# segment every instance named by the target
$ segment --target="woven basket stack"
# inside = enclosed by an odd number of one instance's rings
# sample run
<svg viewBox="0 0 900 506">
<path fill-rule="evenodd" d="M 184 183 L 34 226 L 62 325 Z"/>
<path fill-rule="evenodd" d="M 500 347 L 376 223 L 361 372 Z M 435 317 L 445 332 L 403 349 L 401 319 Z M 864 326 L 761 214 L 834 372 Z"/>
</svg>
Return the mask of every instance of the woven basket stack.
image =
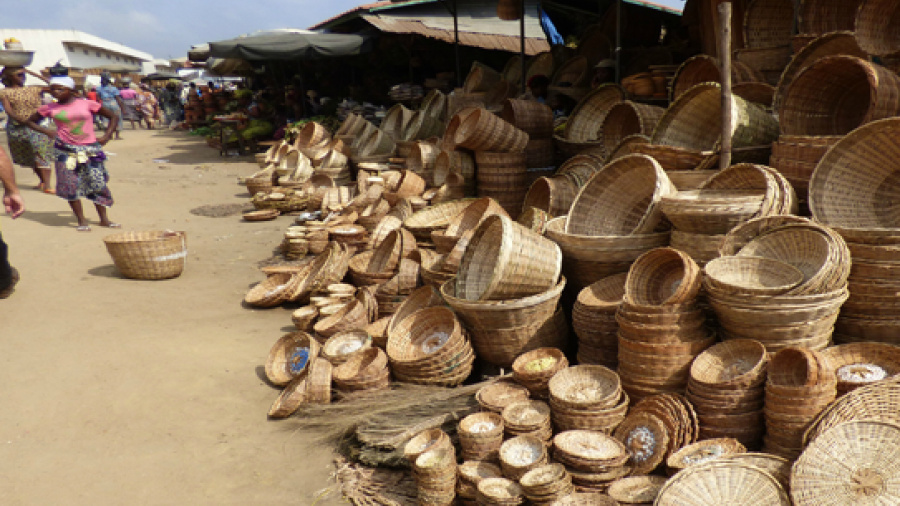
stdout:
<svg viewBox="0 0 900 506">
<path fill-rule="evenodd" d="M 443 307 L 430 307 L 415 312 L 398 322 L 396 326 L 388 329 L 388 340 L 386 349 L 393 376 L 399 381 L 425 385 L 456 386 L 462 383 L 471 373 L 474 356 L 472 349 L 462 330 L 461 326 L 452 311 Z"/>
<path fill-rule="evenodd" d="M 686 396 L 698 414 L 701 439 L 724 437 L 738 439 L 746 448 L 757 448 L 761 446 L 764 429 L 763 419 L 764 391 L 768 361 L 765 347 L 757 341 L 736 339 L 715 345 L 698 356 L 693 363 Z"/>
<path fill-rule="evenodd" d="M 476 499 L 476 504 L 480 506 L 516 506 L 524 503 L 526 499 L 522 488 L 516 481 L 505 478 L 487 478 L 480 481 L 478 485 Z"/>
<path fill-rule="evenodd" d="M 610 436 L 601 432 L 586 430 L 570 430 L 558 433 L 553 440 L 553 459 L 562 464 L 571 477 L 572 483 L 581 491 L 603 491 L 610 482 L 616 479 L 628 474 L 629 469 L 626 465 L 629 459 L 629 452 L 622 443 Z"/>
<path fill-rule="evenodd" d="M 478 491 L 478 484 L 483 480 L 490 478 L 502 478 L 502 473 L 500 469 L 497 465 L 491 463 L 473 460 L 469 460 L 459 465 L 458 469 L 457 490 L 457 497 L 462 504 L 467 505 L 475 505 Z"/>
<path fill-rule="evenodd" d="M 513 377 L 514 381 L 528 389 L 531 396 L 536 399 L 549 399 L 549 381 L 557 372 L 568 367 L 569 363 L 566 357 L 559 348 L 539 348 L 522 354 L 516 358 L 512 365 Z"/>
<path fill-rule="evenodd" d="M 455 451 L 452 445 L 448 446 L 425 450 L 412 463 L 413 473 L 417 487 L 417 497 L 420 504 L 429 504 L 447 506 L 454 504 L 457 485 L 457 465 Z"/>
<path fill-rule="evenodd" d="M 476 176 L 479 197 L 490 197 L 498 201 L 510 216 L 517 217 L 522 208 L 522 205 L 530 183 L 527 172 L 525 154 L 521 152 L 511 153 L 497 153 L 481 151 L 475 153 L 475 160 L 477 169 Z"/>
<path fill-rule="evenodd" d="M 608 496 L 622 504 L 629 504 L 644 505 L 653 504 L 661 488 L 667 480 L 661 476 L 632 476 L 619 479 L 610 484 L 607 490 Z"/>
<path fill-rule="evenodd" d="M 478 227 L 487 218 L 494 215 L 501 215 L 508 216 L 506 212 L 496 200 L 485 197 L 473 201 L 448 221 L 447 228 L 432 230 L 431 239 L 435 246 L 436 251 L 441 254 L 447 255 L 454 251 L 455 247 L 461 238 Z M 471 237 L 471 233 L 467 238 L 466 245 Z"/>
<path fill-rule="evenodd" d="M 504 423 L 501 415 L 488 411 L 467 415 L 460 421 L 457 432 L 459 439 L 462 459 L 468 461 L 478 461 L 499 463 L 499 451 L 504 439 Z"/>
<path fill-rule="evenodd" d="M 564 259 L 563 265 L 566 275 L 579 290 L 609 275 L 627 271 L 633 261 L 651 248 L 668 245 L 669 232 L 656 232 L 662 218 L 658 203 L 664 196 L 674 194 L 676 190 L 658 163 L 645 155 L 631 155 L 617 160 L 605 166 L 601 171 L 594 173 L 575 199 L 567 217 L 556 218 L 548 222 L 546 235 L 561 247 Z"/>
<path fill-rule="evenodd" d="M 745 48 L 735 51 L 736 60 L 745 64 L 761 75 L 770 85 L 775 85 L 790 60 L 792 52 L 791 42 L 794 14 L 794 3 L 789 0 L 752 0 L 744 11 L 744 38 Z"/>
<path fill-rule="evenodd" d="M 554 163 L 554 145 L 552 137 L 554 124 L 553 112 L 550 107 L 534 100 L 523 100 L 510 98 L 503 103 L 500 115 L 502 119 L 528 134 L 529 138 L 524 150 L 527 175 L 526 179 L 529 186 L 539 177 L 552 174 L 555 170 Z"/>
<path fill-rule="evenodd" d="M 667 471 L 671 476 L 690 467 L 703 464 L 715 460 L 723 459 L 746 452 L 746 448 L 737 440 L 730 438 L 712 438 L 703 440 L 687 445 L 670 455 L 666 462 Z"/>
<path fill-rule="evenodd" d="M 621 101 L 626 97 L 623 89 L 617 85 L 609 84 L 597 87 L 582 98 L 571 112 L 564 131 L 562 135 L 554 135 L 554 139 L 557 149 L 567 158 L 571 157 L 589 149 L 600 149 L 604 158 L 606 153 L 599 129 L 612 106 Z"/>
<path fill-rule="evenodd" d="M 623 140 L 633 135 L 642 135 L 647 136 L 651 135 L 665 111 L 662 107 L 634 102 L 626 100 L 613 105 L 604 119 L 600 130 L 605 150 L 611 156 Z"/>
<path fill-rule="evenodd" d="M 694 261 L 684 253 L 671 248 L 657 248 L 643 255 L 632 265 L 626 280 L 624 302 L 616 314 L 619 326 L 618 353 L 618 370 L 624 388 L 634 401 L 659 393 L 682 393 L 687 385 L 691 363 L 697 355 L 714 343 L 715 335 L 707 328 L 705 314 L 697 305 L 697 297 L 700 287 L 700 269 Z"/>
<path fill-rule="evenodd" d="M 898 320 L 900 308 L 895 299 L 897 286 L 896 275 L 900 269 L 900 221 L 887 204 L 898 187 L 893 181 L 900 167 L 896 137 L 900 132 L 900 118 L 891 118 L 870 123 L 853 131 L 836 144 L 819 163 L 810 183 L 810 208 L 816 220 L 837 230 L 847 242 L 852 260 L 850 275 L 850 297 L 845 304 L 835 328 L 835 342 L 877 341 L 898 344 Z"/>
<path fill-rule="evenodd" d="M 578 350 L 577 355 L 578 363 L 602 365 L 614 369 L 618 363 L 618 324 L 616 320 L 616 314 L 624 299 L 627 273 L 620 273 L 602 279 L 585 288 L 579 293 L 572 310 L 572 327 L 578 338 Z"/>
<path fill-rule="evenodd" d="M 675 394 L 662 394 L 648 397 L 635 404 L 625 419 L 616 429 L 613 435 L 628 449 L 630 456 L 628 463 L 633 475 L 648 475 L 680 449 L 693 443 L 698 440 L 698 424 L 697 415 L 690 404 L 683 396 Z"/>
<path fill-rule="evenodd" d="M 837 379 L 837 393 L 839 397 L 857 388 L 872 383 L 897 376 L 900 372 L 900 347 L 890 344 L 875 342 L 859 342 L 839 345 L 827 348 L 821 352 Z"/>
<path fill-rule="evenodd" d="M 526 497 L 531 504 L 540 505 L 554 504 L 557 500 L 572 495 L 575 490 L 571 476 L 562 464 L 556 463 L 534 468 L 520 478 L 520 484 Z"/>
<path fill-rule="evenodd" d="M 707 264 L 705 268 L 704 285 L 710 303 L 717 316 L 723 339 L 753 339 L 762 342 L 770 353 L 791 345 L 820 350 L 829 345 L 841 305 L 848 299 L 847 280 L 850 273 L 849 251 L 845 242 L 832 230 L 803 218 L 787 216 L 772 216 L 752 220 L 733 229 L 726 237 L 721 250 L 723 256 Z"/>
<path fill-rule="evenodd" d="M 580 365 L 567 368 L 554 375 L 549 384 L 551 413 L 553 425 L 557 431 L 574 430 L 589 430 L 609 433 L 619 425 L 627 413 L 629 401 L 628 396 L 621 390 L 621 381 L 616 373 L 602 366 L 588 365 Z"/>
<path fill-rule="evenodd" d="M 375 347 L 369 347 L 363 351 L 356 353 L 350 358 L 334 368 L 332 379 L 337 391 L 345 393 L 368 390 L 378 390 L 388 388 L 390 383 L 390 374 L 387 357 L 382 349 Z"/>
<path fill-rule="evenodd" d="M 513 403 L 504 408 L 502 415 L 505 433 L 508 437 L 525 436 L 532 436 L 548 443 L 553 435 L 551 423 L 551 409 L 545 402 L 534 400 Z"/>
<path fill-rule="evenodd" d="M 771 168 L 752 164 L 736 164 L 716 173 L 700 185 L 698 190 L 680 191 L 674 195 L 662 198 L 660 208 L 674 228 L 671 238 L 671 246 L 687 253 L 701 266 L 719 256 L 719 250 L 726 233 L 736 226 L 750 219 L 765 216 L 790 213 L 797 210 L 796 197 L 788 181 Z"/>
<path fill-rule="evenodd" d="M 820 353 L 803 348 L 790 347 L 777 352 L 769 363 L 768 380 L 765 389 L 765 418 L 766 430 L 764 451 L 790 459 L 797 459 L 803 448 L 803 435 L 822 410 L 836 398 L 836 377 Z"/>
<path fill-rule="evenodd" d="M 503 442 L 499 451 L 500 465 L 503 474 L 506 478 L 517 481 L 530 470 L 548 463 L 547 446 L 543 440 L 535 436 L 525 435 L 510 438 Z"/>
</svg>

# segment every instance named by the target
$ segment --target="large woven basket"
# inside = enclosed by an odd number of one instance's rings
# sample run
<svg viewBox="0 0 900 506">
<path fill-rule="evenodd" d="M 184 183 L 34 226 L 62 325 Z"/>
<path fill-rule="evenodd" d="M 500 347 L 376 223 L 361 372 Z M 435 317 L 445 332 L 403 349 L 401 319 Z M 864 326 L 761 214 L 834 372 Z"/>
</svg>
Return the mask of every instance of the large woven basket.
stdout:
<svg viewBox="0 0 900 506">
<path fill-rule="evenodd" d="M 612 153 L 626 137 L 636 134 L 647 135 L 651 134 L 665 111 L 662 107 L 628 101 L 624 101 L 615 105 L 610 109 L 603 122 L 600 130 L 606 151 Z"/>
<path fill-rule="evenodd" d="M 648 233 L 654 230 L 662 216 L 657 204 L 661 198 L 676 192 L 661 166 L 652 158 L 642 155 L 628 155 L 607 165 L 592 177 L 580 192 L 573 202 L 566 225 L 566 232 L 571 234 L 588 235 L 624 235 Z"/>
<path fill-rule="evenodd" d="M 578 193 L 578 187 L 570 178 L 563 176 L 540 177 L 530 186 L 523 203 L 524 208 L 533 207 L 547 212 L 552 217 L 567 215 Z"/>
<path fill-rule="evenodd" d="M 870 123 L 851 132 L 828 151 L 819 163 L 810 181 L 809 205 L 813 215 L 818 221 L 830 226 L 851 229 L 880 229 L 900 227 L 900 217 L 893 212 L 893 207 L 884 203 L 893 201 L 893 195 L 899 186 L 893 183 L 900 170 L 900 146 L 896 141 L 900 133 L 900 118 L 891 118 Z"/>
<path fill-rule="evenodd" d="M 800 4 L 798 28 L 798 33 L 807 34 L 819 35 L 842 30 L 853 30 L 857 12 L 862 0 L 805 0 Z"/>
<path fill-rule="evenodd" d="M 599 136 L 599 128 L 612 106 L 626 97 L 624 92 L 619 86 L 610 84 L 601 86 L 593 90 L 580 101 L 572 111 L 566 124 L 564 135 L 565 140 L 576 143 L 597 143 Z"/>
<path fill-rule="evenodd" d="M 857 40 L 862 48 L 870 54 L 881 56 L 896 56 L 900 51 L 900 46 L 897 32 L 893 26 L 897 20 L 900 7 L 897 3 L 889 0 L 866 0 L 860 2 L 859 9 L 856 13 L 856 18 L 854 27 Z"/>
<path fill-rule="evenodd" d="M 749 3 L 744 13 L 744 42 L 747 48 L 764 48 L 790 45 L 793 30 L 794 10 L 794 3 L 790 0 L 754 0 Z"/>
<path fill-rule="evenodd" d="M 543 292 L 556 284 L 561 271 L 562 254 L 557 244 L 501 215 L 493 215 L 484 220 L 475 231 L 462 258 L 459 269 L 457 295 L 467 300 L 486 300 L 523 297 Z"/>
<path fill-rule="evenodd" d="M 791 506 L 791 500 L 787 493 L 776 478 L 769 473 L 755 466 L 739 462 L 725 461 L 713 461 L 694 465 L 682 471 L 668 481 L 661 489 L 654 504 L 658 506 L 670 506 L 690 504 L 763 504 L 775 506 Z"/>
<path fill-rule="evenodd" d="M 670 88 L 670 100 L 674 102 L 684 93 L 697 84 L 711 82 L 717 83 L 721 82 L 718 60 L 711 56 L 701 54 L 688 59 L 677 69 Z M 732 81 L 734 85 L 745 82 L 758 82 L 764 80 L 760 74 L 739 61 L 732 61 Z"/>
<path fill-rule="evenodd" d="M 104 237 L 103 240 L 114 263 L 123 276 L 134 279 L 153 280 L 174 278 L 180 276 L 183 271 L 187 255 L 186 236 L 185 232 L 161 231 L 145 231 L 143 232 L 125 232 Z"/>
<path fill-rule="evenodd" d="M 722 290 L 764 295 L 775 295 L 784 293 L 800 284 L 804 279 L 803 273 L 798 269 L 785 262 L 763 257 L 738 257 L 717 258 L 709 262 L 704 268 L 707 283 Z"/>
<path fill-rule="evenodd" d="M 462 120 L 455 134 L 454 143 L 465 148 L 477 151 L 510 152 L 523 152 L 529 139 L 528 134 L 503 120 L 494 114 L 484 109 L 476 109 L 467 115 Z"/>
<path fill-rule="evenodd" d="M 653 144 L 666 145 L 700 151 L 713 150 L 721 140 L 721 87 L 715 83 L 701 83 L 687 90 L 672 103 L 658 123 L 651 137 Z M 732 143 L 734 148 L 766 145 L 777 139 L 779 132 L 779 123 L 763 108 L 733 95 L 732 104 L 734 118 L 732 132 Z"/>
<path fill-rule="evenodd" d="M 625 301 L 636 306 L 654 306 L 692 303 L 700 288 L 700 269 L 692 259 L 685 254 L 671 248 L 658 248 L 645 253 L 631 265 L 626 283 Z"/>
<path fill-rule="evenodd" d="M 828 56 L 819 59 L 798 73 L 786 89 L 778 112 L 783 133 L 789 135 L 843 135 L 860 126 L 875 120 L 900 115 L 900 76 L 881 66 L 854 56 Z"/>
<path fill-rule="evenodd" d="M 553 131 L 553 113 L 548 105 L 533 100 L 511 99 L 505 101 L 500 114 L 501 118 L 529 135 L 530 139 L 538 139 L 551 138 Z"/>
</svg>

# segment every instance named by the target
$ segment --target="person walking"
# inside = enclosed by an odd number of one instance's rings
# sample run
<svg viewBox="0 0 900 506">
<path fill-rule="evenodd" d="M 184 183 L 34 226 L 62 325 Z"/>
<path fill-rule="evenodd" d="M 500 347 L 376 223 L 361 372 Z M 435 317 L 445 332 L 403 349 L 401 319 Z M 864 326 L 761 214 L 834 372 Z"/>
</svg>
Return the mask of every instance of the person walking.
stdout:
<svg viewBox="0 0 900 506">
<path fill-rule="evenodd" d="M 122 121 L 130 121 L 132 130 L 136 129 L 135 124 L 141 125 L 141 120 L 138 99 L 138 94 L 136 90 L 132 88 L 130 79 L 122 79 L 119 89 L 120 96 L 122 100 Z"/>
<path fill-rule="evenodd" d="M 178 121 L 178 117 L 182 106 L 179 93 L 175 82 L 169 81 L 161 92 L 159 99 L 159 105 L 164 114 L 163 125 L 168 127 L 174 122 Z"/>
<path fill-rule="evenodd" d="M 39 86 L 24 86 L 26 76 L 30 74 L 46 82 L 43 77 L 22 67 L 5 67 L 0 75 L 5 88 L 0 89 L 0 102 L 8 116 L 6 127 L 10 154 L 14 163 L 32 168 L 39 179 L 38 189 L 48 193 L 53 193 L 51 182 L 51 164 L 53 160 L 52 138 L 28 128 L 25 122 L 42 104 L 41 96 L 43 88 Z M 44 126 L 50 126 L 47 121 Z"/>
<path fill-rule="evenodd" d="M 119 224 L 110 221 L 106 210 L 113 205 L 113 199 L 107 184 L 109 176 L 104 163 L 106 158 L 102 148 L 111 138 L 118 127 L 119 117 L 115 112 L 93 101 L 74 96 L 75 83 L 71 77 L 53 77 L 50 81 L 50 91 L 56 100 L 55 104 L 43 105 L 28 121 L 28 126 L 56 138 L 54 145 L 57 155 L 56 161 L 57 195 L 68 201 L 78 223 L 76 230 L 86 232 L 91 230 L 84 213 L 80 198 L 87 198 L 93 202 L 99 217 L 101 227 L 120 228 Z M 109 120 L 106 132 L 99 140 L 95 135 L 92 120 L 95 113 Z M 43 116 L 52 119 L 57 128 L 56 132 L 37 124 Z"/>
<path fill-rule="evenodd" d="M 149 85 L 142 83 L 138 92 L 138 99 L 140 110 L 140 114 L 148 129 L 152 130 L 155 126 L 155 121 L 159 120 L 159 115 L 158 102 L 156 97 L 150 89 Z"/>
<path fill-rule="evenodd" d="M 112 79 L 107 75 L 101 75 L 101 86 L 97 89 L 98 97 L 101 101 L 101 105 L 108 110 L 113 112 L 118 118 L 116 129 L 114 133 L 117 140 L 121 138 L 119 132 L 121 128 L 122 116 L 122 112 L 124 109 L 124 104 L 119 91 L 113 84 Z M 105 122 L 107 130 L 111 129 L 109 123 Z"/>
<path fill-rule="evenodd" d="M 4 189 L 3 204 L 6 212 L 15 220 L 25 212 L 24 202 L 17 188 L 12 160 L 7 155 L 5 151 L 0 148 L 0 181 Z M 9 298 L 20 278 L 19 272 L 10 265 L 8 257 L 8 247 L 0 234 L 0 299 Z"/>
</svg>

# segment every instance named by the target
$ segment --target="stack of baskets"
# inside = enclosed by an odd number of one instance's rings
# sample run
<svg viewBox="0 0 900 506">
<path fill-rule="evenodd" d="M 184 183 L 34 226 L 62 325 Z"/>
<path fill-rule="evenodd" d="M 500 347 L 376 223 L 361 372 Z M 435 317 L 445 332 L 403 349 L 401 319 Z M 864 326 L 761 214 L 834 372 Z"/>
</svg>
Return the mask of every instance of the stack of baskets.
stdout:
<svg viewBox="0 0 900 506">
<path fill-rule="evenodd" d="M 504 438 L 504 422 L 502 417 L 497 413 L 486 411 L 466 416 L 460 421 L 457 432 L 461 449 L 461 458 L 468 461 L 499 462 L 499 451 Z"/>
<path fill-rule="evenodd" d="M 662 218 L 658 203 L 664 196 L 674 194 L 676 190 L 660 166 L 652 158 L 641 155 L 631 155 L 612 162 L 593 175 L 577 196 L 567 218 L 557 218 L 548 222 L 546 235 L 558 243 L 563 251 L 565 272 L 579 290 L 609 275 L 627 271 L 633 261 L 650 249 L 668 244 L 669 232 L 656 232 Z"/>
<path fill-rule="evenodd" d="M 462 330 L 461 326 L 451 310 L 441 307 L 431 307 L 417 311 L 404 319 L 388 331 L 387 353 L 393 375 L 398 381 L 418 384 L 448 386 L 456 386 L 462 383 L 471 373 L 474 356 L 472 349 Z"/>
<path fill-rule="evenodd" d="M 606 155 L 600 135 L 599 128 L 612 106 L 621 101 L 625 98 L 625 92 L 617 85 L 609 84 L 597 87 L 581 99 L 569 116 L 563 135 L 555 135 L 554 140 L 559 151 L 567 158 L 571 157 L 587 149 L 597 148 Z"/>
<path fill-rule="evenodd" d="M 697 306 L 697 297 L 700 287 L 700 269 L 694 261 L 684 253 L 671 248 L 657 248 L 643 255 L 632 265 L 626 281 L 624 301 L 617 314 L 619 327 L 618 354 L 618 370 L 624 388 L 634 401 L 659 393 L 682 393 L 688 381 L 691 361 L 715 341 L 715 335 L 706 325 L 705 313 Z"/>
<path fill-rule="evenodd" d="M 502 413 L 504 431 L 508 437 L 525 436 L 533 436 L 545 442 L 549 442 L 553 435 L 551 423 L 551 409 L 546 403 L 536 400 L 515 402 L 505 407 Z"/>
<path fill-rule="evenodd" d="M 412 464 L 413 472 L 417 487 L 417 497 L 420 504 L 429 504 L 445 506 L 450 506 L 455 502 L 457 479 L 457 466 L 455 452 L 452 446 L 424 451 Z"/>
<path fill-rule="evenodd" d="M 841 136 L 829 136 L 781 135 L 778 140 L 772 146 L 772 153 L 769 164 L 788 180 L 796 192 L 799 202 L 805 205 L 808 201 L 808 191 L 810 179 L 818 163 L 830 147 L 839 141 Z"/>
<path fill-rule="evenodd" d="M 683 396 L 675 394 L 661 394 L 648 397 L 638 402 L 612 435 L 624 444 L 631 454 L 629 465 L 633 468 L 632 475 L 644 475 L 650 473 L 680 449 L 693 443 L 698 439 L 698 418 L 691 405 Z"/>
<path fill-rule="evenodd" d="M 691 373 L 687 388 L 687 399 L 691 402 L 699 417 L 701 439 L 725 437 L 737 439 L 747 448 L 757 448 L 761 446 L 764 429 L 763 419 L 764 391 L 768 361 L 765 347 L 757 341 L 737 339 L 714 345 L 696 358 L 691 367 Z"/>
<path fill-rule="evenodd" d="M 602 491 L 612 481 L 628 474 L 630 470 L 626 465 L 630 456 L 628 451 L 624 445 L 614 438 L 601 432 L 588 430 L 571 430 L 558 433 L 553 440 L 553 456 L 554 460 L 565 466 L 565 470 L 570 474 L 573 484 L 584 490 Z"/>
<path fill-rule="evenodd" d="M 556 463 L 538 467 L 528 472 L 520 480 L 520 484 L 526 497 L 532 504 L 541 505 L 554 504 L 555 501 L 571 495 L 575 490 L 571 476 L 562 464 Z"/>
<path fill-rule="evenodd" d="M 483 410 L 493 412 L 499 414 L 509 405 L 515 402 L 528 400 L 530 394 L 528 389 L 512 381 L 498 381 L 489 384 L 481 388 L 475 395 L 476 400 Z"/>
<path fill-rule="evenodd" d="M 337 390 L 344 393 L 367 390 L 378 390 L 388 388 L 390 383 L 390 374 L 387 356 L 380 348 L 370 347 L 361 352 L 355 354 L 349 359 L 336 367 L 333 371 L 332 379 Z"/>
<path fill-rule="evenodd" d="M 585 288 L 579 293 L 572 309 L 572 327 L 578 338 L 577 360 L 581 364 L 596 364 L 615 369 L 618 363 L 618 324 L 616 320 L 616 314 L 624 299 L 627 273 L 620 273 L 602 279 Z"/>
<path fill-rule="evenodd" d="M 827 348 L 821 352 L 837 379 L 837 395 L 841 396 L 859 387 L 889 378 L 894 378 L 900 371 L 900 347 L 890 344 L 875 342 L 861 342 L 844 344 Z"/>
<path fill-rule="evenodd" d="M 714 460 L 726 459 L 735 455 L 746 455 L 747 448 L 734 438 L 712 438 L 702 440 L 686 446 L 671 455 L 667 460 L 667 472 L 671 475 L 696 465 L 701 465 Z"/>
<path fill-rule="evenodd" d="M 463 462 L 458 468 L 457 491 L 457 497 L 463 505 L 475 505 L 478 491 L 478 485 L 482 480 L 490 478 L 502 478 L 502 473 L 500 469 L 497 465 L 485 462 L 474 460 Z"/>
<path fill-rule="evenodd" d="M 511 98 L 504 102 L 500 116 L 506 121 L 528 134 L 529 139 L 524 150 L 527 175 L 527 185 L 529 186 L 539 177 L 552 175 L 555 169 L 554 164 L 554 146 L 552 137 L 554 121 L 553 113 L 550 107 L 537 101 L 516 99 Z"/>
<path fill-rule="evenodd" d="M 569 363 L 562 351 L 557 348 L 539 348 L 522 354 L 516 358 L 512 365 L 513 379 L 519 384 L 528 388 L 531 396 L 536 399 L 549 399 L 549 381 L 557 372 L 568 367 Z"/>
<path fill-rule="evenodd" d="M 662 107 L 634 102 L 626 100 L 615 104 L 609 111 L 604 120 L 600 130 L 606 152 L 612 154 L 625 138 L 638 134 L 648 136 L 652 134 L 659 120 L 665 111 Z"/>
<path fill-rule="evenodd" d="M 524 152 L 503 153 L 479 151 L 475 155 L 477 170 L 476 174 L 478 193 L 479 197 L 490 197 L 499 202 L 510 216 L 517 217 L 522 208 L 525 196 L 531 183 L 529 179 L 526 167 L 526 158 Z"/>
<path fill-rule="evenodd" d="M 765 418 L 766 430 L 764 451 L 785 457 L 792 460 L 799 456 L 803 448 L 803 435 L 822 410 L 836 398 L 836 377 L 824 358 L 818 352 L 802 348 L 789 347 L 776 352 L 768 366 L 768 380 L 765 387 Z"/>
<path fill-rule="evenodd" d="M 372 347 L 372 338 L 368 333 L 363 330 L 354 329 L 339 332 L 330 336 L 322 346 L 322 356 L 330 362 L 336 367 L 361 354 Z"/>
<path fill-rule="evenodd" d="M 847 279 L 850 272 L 849 252 L 846 243 L 830 229 L 802 218 L 785 216 L 774 216 L 752 220 L 730 231 L 721 249 L 722 257 L 707 264 L 705 268 L 704 287 L 722 330 L 722 339 L 755 339 L 763 343 L 770 353 L 788 346 L 799 346 L 821 350 L 829 344 L 841 306 L 848 298 Z"/>
<path fill-rule="evenodd" d="M 788 214 L 796 210 L 796 198 L 788 181 L 774 170 L 761 165 L 737 164 L 713 175 L 696 190 L 680 191 L 674 195 L 662 198 L 660 208 L 674 228 L 671 239 L 671 246 L 687 253 L 701 266 L 719 256 L 719 249 L 726 233 L 739 224 L 756 217 L 778 214 Z"/>
<path fill-rule="evenodd" d="M 836 144 L 820 161 L 810 183 L 810 208 L 816 220 L 836 229 L 847 242 L 852 258 L 852 266 L 849 279 L 850 297 L 843 307 L 835 329 L 835 342 L 877 341 L 898 344 L 898 317 L 900 313 L 896 298 L 900 285 L 895 278 L 900 269 L 900 221 L 890 205 L 898 188 L 895 179 L 900 167 L 900 151 L 895 140 L 900 132 L 900 118 L 891 118 L 870 123 L 853 131 Z"/>
<path fill-rule="evenodd" d="M 487 478 L 480 481 L 477 488 L 476 503 L 480 506 L 516 506 L 524 503 L 525 499 L 524 492 L 521 487 L 516 481 L 505 478 Z"/>
<path fill-rule="evenodd" d="M 487 218 L 496 214 L 506 215 L 505 211 L 496 200 L 485 197 L 471 202 L 455 216 L 451 218 L 445 229 L 439 229 L 431 231 L 431 239 L 438 253 L 443 254 L 449 254 L 463 235 L 475 229 Z"/>
<path fill-rule="evenodd" d="M 579 365 L 564 369 L 556 374 L 549 382 L 551 414 L 553 423 L 557 431 L 583 429 L 609 433 L 617 427 L 625 417 L 628 409 L 629 397 L 622 391 L 621 381 L 617 374 L 606 367 L 591 365 Z"/>
<path fill-rule="evenodd" d="M 501 470 L 506 478 L 517 481 L 530 470 L 548 463 L 547 446 L 543 440 L 535 436 L 524 435 L 511 438 L 502 443 L 499 453 Z"/>
<path fill-rule="evenodd" d="M 735 51 L 735 58 L 761 74 L 767 83 L 775 85 L 792 55 L 791 39 L 795 15 L 793 2 L 789 0 L 752 0 L 744 13 L 744 36 L 745 48 Z"/>
</svg>

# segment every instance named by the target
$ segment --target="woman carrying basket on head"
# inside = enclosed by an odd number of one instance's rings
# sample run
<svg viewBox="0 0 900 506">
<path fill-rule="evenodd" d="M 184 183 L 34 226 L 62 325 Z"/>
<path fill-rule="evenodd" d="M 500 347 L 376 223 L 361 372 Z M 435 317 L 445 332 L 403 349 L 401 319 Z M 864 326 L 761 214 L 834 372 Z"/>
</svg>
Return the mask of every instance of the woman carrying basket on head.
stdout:
<svg viewBox="0 0 900 506">
<path fill-rule="evenodd" d="M 27 128 L 25 121 L 42 105 L 41 94 L 44 89 L 40 86 L 26 86 L 25 81 L 28 73 L 46 83 L 43 77 L 22 67 L 9 66 L 4 68 L 0 76 L 5 88 L 0 89 L 0 102 L 9 116 L 6 127 L 10 154 L 15 164 L 31 167 L 39 179 L 38 189 L 51 194 L 51 165 L 53 161 L 53 138 Z"/>
<path fill-rule="evenodd" d="M 107 214 L 107 208 L 113 205 L 112 195 L 107 186 L 108 176 L 104 162 L 106 158 L 102 148 L 114 134 L 119 121 L 118 115 L 94 101 L 75 97 L 73 79 L 69 77 L 53 77 L 50 81 L 50 91 L 58 103 L 41 106 L 27 121 L 28 127 L 55 138 L 56 158 L 57 195 L 67 200 L 78 221 L 77 231 L 91 231 L 85 216 L 80 199 L 86 198 L 94 202 L 102 227 L 119 228 L 119 224 L 111 222 Z M 96 138 L 93 125 L 93 113 L 108 119 L 109 127 L 101 138 Z M 57 128 L 56 132 L 37 123 L 44 117 L 52 119 Z"/>
</svg>

